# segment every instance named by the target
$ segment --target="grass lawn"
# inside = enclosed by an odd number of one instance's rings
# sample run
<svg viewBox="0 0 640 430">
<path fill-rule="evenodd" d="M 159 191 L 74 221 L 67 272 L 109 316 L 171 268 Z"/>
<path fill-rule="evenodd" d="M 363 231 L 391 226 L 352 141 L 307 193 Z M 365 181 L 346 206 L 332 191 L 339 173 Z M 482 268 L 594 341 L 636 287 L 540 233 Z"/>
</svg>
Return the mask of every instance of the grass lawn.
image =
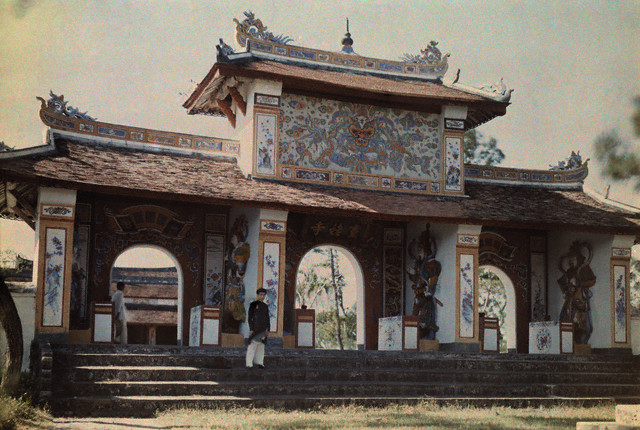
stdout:
<svg viewBox="0 0 640 430">
<path fill-rule="evenodd" d="M 445 407 L 426 403 L 415 406 L 391 406 L 383 408 L 370 408 L 353 406 L 325 408 L 309 411 L 283 411 L 271 409 L 251 409 L 243 408 L 227 410 L 177 410 L 159 413 L 157 420 L 158 426 L 175 426 L 181 428 L 257 429 L 370 429 L 493 429 L 497 430 L 528 429 L 570 429 L 575 430 L 577 421 L 613 421 L 615 416 L 615 406 L 602 406 L 590 408 L 563 407 L 514 409 L 502 407 L 487 408 Z"/>
</svg>

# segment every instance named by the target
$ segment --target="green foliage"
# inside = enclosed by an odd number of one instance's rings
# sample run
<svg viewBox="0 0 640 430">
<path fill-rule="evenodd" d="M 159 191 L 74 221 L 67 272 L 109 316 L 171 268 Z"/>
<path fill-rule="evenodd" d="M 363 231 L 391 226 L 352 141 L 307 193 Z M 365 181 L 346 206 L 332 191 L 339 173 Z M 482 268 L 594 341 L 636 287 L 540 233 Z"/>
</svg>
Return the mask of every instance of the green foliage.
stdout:
<svg viewBox="0 0 640 430">
<path fill-rule="evenodd" d="M 470 164 L 492 166 L 500 164 L 505 159 L 505 154 L 498 148 L 498 144 L 496 139 L 492 137 L 486 138 L 479 132 L 473 129 L 466 132 L 464 136 L 464 162 Z"/>
<path fill-rule="evenodd" d="M 506 340 L 505 333 L 506 329 L 504 324 L 506 319 L 506 309 L 507 303 L 505 287 L 497 276 L 489 268 L 479 267 L 479 311 L 485 313 L 485 317 L 498 317 L 501 337 L 501 343 L 500 347 L 501 351 L 506 349 Z"/>
<path fill-rule="evenodd" d="M 318 313 L 316 315 L 316 347 L 322 349 L 341 349 L 338 341 L 336 316 L 335 309 Z M 340 329 L 343 336 L 343 349 L 356 349 L 356 335 L 357 313 L 355 309 L 346 309 L 346 315 L 340 315 L 339 318 Z"/>
<path fill-rule="evenodd" d="M 627 180 L 631 179 L 635 181 L 635 189 L 640 191 L 640 158 L 636 152 L 636 148 L 631 143 L 623 141 L 615 130 L 610 130 L 598 136 L 594 143 L 594 149 L 597 160 L 603 164 L 602 170 L 602 174 L 616 181 Z M 640 139 L 640 97 L 634 98 L 635 111 L 631 119 L 635 137 Z"/>
<path fill-rule="evenodd" d="M 338 251 L 331 247 L 318 247 L 313 250 L 311 255 L 315 257 L 315 263 L 299 271 L 296 284 L 296 300 L 297 306 L 305 305 L 310 308 L 316 309 L 316 344 L 317 348 L 338 349 L 356 349 L 356 315 L 355 308 L 345 308 L 343 291 L 346 285 L 345 279 L 339 265 Z"/>
</svg>

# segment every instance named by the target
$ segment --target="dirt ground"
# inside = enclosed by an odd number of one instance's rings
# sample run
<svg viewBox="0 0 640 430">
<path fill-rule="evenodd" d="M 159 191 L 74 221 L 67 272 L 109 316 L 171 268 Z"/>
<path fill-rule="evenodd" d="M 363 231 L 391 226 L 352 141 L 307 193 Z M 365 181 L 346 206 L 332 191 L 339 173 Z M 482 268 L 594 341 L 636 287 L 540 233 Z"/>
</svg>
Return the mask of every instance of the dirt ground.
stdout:
<svg viewBox="0 0 640 430">
<path fill-rule="evenodd" d="M 150 430 L 173 429 L 188 429 L 195 428 L 187 425 L 175 425 L 167 424 L 166 419 L 158 418 L 54 418 L 54 429 L 77 430 L 135 430 Z"/>
</svg>

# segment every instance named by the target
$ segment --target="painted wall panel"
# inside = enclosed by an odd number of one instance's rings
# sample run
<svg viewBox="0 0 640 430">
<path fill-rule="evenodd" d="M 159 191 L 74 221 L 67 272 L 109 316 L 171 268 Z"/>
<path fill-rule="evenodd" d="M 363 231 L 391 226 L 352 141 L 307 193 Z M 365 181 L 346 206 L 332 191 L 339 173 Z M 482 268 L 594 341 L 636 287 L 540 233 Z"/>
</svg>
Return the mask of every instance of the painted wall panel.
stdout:
<svg viewBox="0 0 640 430">
<path fill-rule="evenodd" d="M 63 308 L 65 264 L 66 230 L 59 228 L 47 228 L 45 236 L 45 257 L 44 265 L 45 269 L 44 282 L 43 316 L 42 323 L 43 326 L 62 326 L 63 312 Z"/>
<path fill-rule="evenodd" d="M 391 177 L 440 181 L 442 177 L 442 156 L 441 127 L 439 115 L 393 109 L 284 93 L 282 97 L 280 132 L 280 151 L 279 160 L 282 165 L 305 168 L 324 169 L 345 173 L 366 173 Z"/>
<path fill-rule="evenodd" d="M 460 301 L 459 305 L 460 317 L 460 327 L 459 336 L 463 338 L 474 338 L 474 333 L 475 316 L 474 309 L 474 299 L 476 286 L 474 280 L 474 256 L 470 254 L 460 254 Z"/>
</svg>

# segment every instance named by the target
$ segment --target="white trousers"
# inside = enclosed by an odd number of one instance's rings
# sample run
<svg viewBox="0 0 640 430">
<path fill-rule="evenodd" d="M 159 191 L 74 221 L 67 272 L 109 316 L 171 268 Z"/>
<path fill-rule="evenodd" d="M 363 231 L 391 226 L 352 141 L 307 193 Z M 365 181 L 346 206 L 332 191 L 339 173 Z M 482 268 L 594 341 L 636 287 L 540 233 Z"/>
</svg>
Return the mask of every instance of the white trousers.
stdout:
<svg viewBox="0 0 640 430">
<path fill-rule="evenodd" d="M 254 364 L 259 365 L 263 365 L 265 348 L 265 344 L 257 339 L 253 339 L 249 344 L 247 349 L 246 358 L 246 367 L 253 367 Z"/>
<path fill-rule="evenodd" d="M 115 329 L 114 342 L 122 344 L 127 344 L 128 341 L 127 322 L 126 320 L 117 319 L 115 323 L 116 327 Z M 120 333 L 117 332 L 120 331 Z"/>
</svg>

